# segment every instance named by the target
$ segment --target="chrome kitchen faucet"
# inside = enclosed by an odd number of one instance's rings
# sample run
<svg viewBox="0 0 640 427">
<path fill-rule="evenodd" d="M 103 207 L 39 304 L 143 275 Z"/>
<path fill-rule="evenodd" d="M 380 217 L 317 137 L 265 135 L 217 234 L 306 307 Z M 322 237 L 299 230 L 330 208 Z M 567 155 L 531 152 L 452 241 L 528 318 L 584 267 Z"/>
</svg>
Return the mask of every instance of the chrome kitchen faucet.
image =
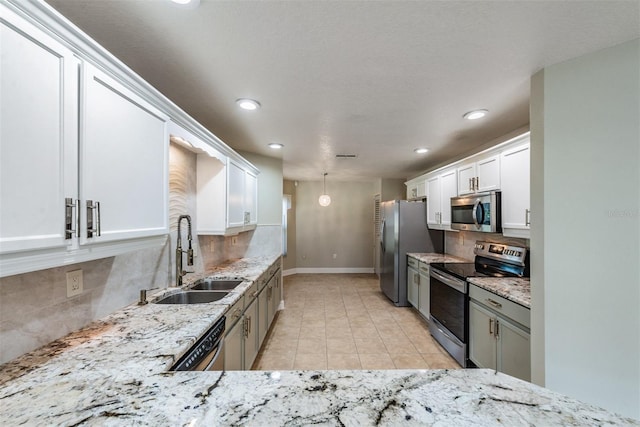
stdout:
<svg viewBox="0 0 640 427">
<path fill-rule="evenodd" d="M 192 230 L 191 219 L 189 215 L 181 215 L 178 219 L 177 241 L 176 254 L 176 287 L 182 287 L 182 278 L 187 272 L 182 267 L 182 254 L 187 253 L 187 265 L 192 267 L 194 258 L 192 244 Z M 186 219 L 188 223 L 188 249 L 185 251 L 182 250 L 181 230 L 181 223 L 183 219 Z"/>
</svg>

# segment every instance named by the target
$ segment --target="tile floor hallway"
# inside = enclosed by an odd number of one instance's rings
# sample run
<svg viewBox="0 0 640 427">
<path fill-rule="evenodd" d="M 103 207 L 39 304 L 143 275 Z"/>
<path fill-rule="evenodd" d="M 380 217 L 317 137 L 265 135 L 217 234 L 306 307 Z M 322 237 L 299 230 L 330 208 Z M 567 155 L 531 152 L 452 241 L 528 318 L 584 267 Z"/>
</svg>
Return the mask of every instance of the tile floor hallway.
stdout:
<svg viewBox="0 0 640 427">
<path fill-rule="evenodd" d="M 422 369 L 461 368 L 431 336 L 423 319 L 411 308 L 397 308 L 380 292 L 377 276 L 372 274 L 300 274 L 284 277 L 284 290 L 285 310 L 279 312 L 253 368 L 258 370 L 323 369 L 396 369 L 409 368 Z"/>
</svg>

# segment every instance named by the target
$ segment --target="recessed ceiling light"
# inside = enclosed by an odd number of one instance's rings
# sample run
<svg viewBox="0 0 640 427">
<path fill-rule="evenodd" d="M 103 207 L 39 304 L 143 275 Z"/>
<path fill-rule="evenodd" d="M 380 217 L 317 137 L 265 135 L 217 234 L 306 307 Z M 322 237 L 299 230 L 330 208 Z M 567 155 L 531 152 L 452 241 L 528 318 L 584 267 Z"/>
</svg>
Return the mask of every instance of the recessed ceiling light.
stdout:
<svg viewBox="0 0 640 427">
<path fill-rule="evenodd" d="M 469 111 L 463 115 L 463 118 L 470 120 L 474 120 L 482 118 L 488 113 L 488 110 L 484 109 L 480 109 L 478 110 Z"/>
<path fill-rule="evenodd" d="M 418 154 L 423 154 L 428 152 L 428 149 L 426 148 L 418 148 L 414 149 L 414 152 Z"/>
<path fill-rule="evenodd" d="M 194 9 L 198 7 L 200 3 L 200 0 L 171 0 L 171 2 L 178 6 L 182 8 L 189 9 Z"/>
<path fill-rule="evenodd" d="M 273 149 L 281 149 L 285 146 L 283 144 L 277 143 L 272 143 L 268 144 L 268 146 Z"/>
<path fill-rule="evenodd" d="M 236 102 L 240 108 L 244 109 L 245 110 L 255 110 L 259 108 L 261 106 L 259 102 L 255 100 L 251 99 L 243 98 L 241 98 L 236 100 Z"/>
</svg>

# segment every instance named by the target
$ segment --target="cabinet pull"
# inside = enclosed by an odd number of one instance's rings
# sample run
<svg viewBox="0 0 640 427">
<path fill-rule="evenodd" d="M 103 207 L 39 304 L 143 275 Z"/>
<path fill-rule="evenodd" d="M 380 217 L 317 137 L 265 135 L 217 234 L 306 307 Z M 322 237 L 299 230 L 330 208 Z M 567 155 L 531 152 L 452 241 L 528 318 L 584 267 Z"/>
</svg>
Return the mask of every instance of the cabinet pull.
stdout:
<svg viewBox="0 0 640 427">
<path fill-rule="evenodd" d="M 485 301 L 489 304 L 495 308 L 500 309 L 502 308 L 502 304 L 499 303 L 491 299 L 487 298 Z"/>
<path fill-rule="evenodd" d="M 469 188 L 468 188 L 470 191 L 473 190 L 472 182 L 472 178 L 469 178 Z"/>
<path fill-rule="evenodd" d="M 79 199 L 74 204 L 74 199 L 70 198 L 65 198 L 65 239 L 67 240 L 73 238 L 74 236 L 79 237 L 79 219 L 78 210 L 76 209 L 79 205 Z M 75 212 L 75 222 L 73 218 Z"/>
<path fill-rule="evenodd" d="M 479 177 L 474 177 L 473 180 L 473 184 L 474 190 L 478 190 L 479 188 Z"/>
<path fill-rule="evenodd" d="M 413 280 L 414 284 L 419 285 L 419 275 L 416 275 L 414 272 Z"/>
<path fill-rule="evenodd" d="M 489 334 L 492 335 L 493 335 L 493 319 L 491 318 L 489 318 Z"/>
<path fill-rule="evenodd" d="M 526 226 L 530 226 L 530 209 L 525 209 L 525 224 Z"/>
<path fill-rule="evenodd" d="M 497 319 L 496 318 L 495 325 L 495 335 L 496 339 L 499 339 L 499 323 Z"/>
<path fill-rule="evenodd" d="M 93 235 L 99 236 L 101 235 L 100 224 L 100 204 L 98 201 L 94 202 L 91 200 L 86 200 L 87 226 L 87 238 L 91 238 L 95 236 Z M 94 224 L 94 216 L 95 218 L 95 227 Z"/>
</svg>

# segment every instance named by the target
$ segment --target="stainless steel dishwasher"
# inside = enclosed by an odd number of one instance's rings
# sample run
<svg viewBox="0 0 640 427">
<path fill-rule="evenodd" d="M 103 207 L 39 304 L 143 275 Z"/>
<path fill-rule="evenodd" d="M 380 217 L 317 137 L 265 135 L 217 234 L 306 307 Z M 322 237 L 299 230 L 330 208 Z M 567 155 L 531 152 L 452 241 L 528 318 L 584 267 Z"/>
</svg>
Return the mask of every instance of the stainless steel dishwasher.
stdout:
<svg viewBox="0 0 640 427">
<path fill-rule="evenodd" d="M 172 366 L 171 371 L 224 371 L 224 334 L 226 317 L 223 317 L 214 324 L 196 343 L 192 348 Z"/>
</svg>

